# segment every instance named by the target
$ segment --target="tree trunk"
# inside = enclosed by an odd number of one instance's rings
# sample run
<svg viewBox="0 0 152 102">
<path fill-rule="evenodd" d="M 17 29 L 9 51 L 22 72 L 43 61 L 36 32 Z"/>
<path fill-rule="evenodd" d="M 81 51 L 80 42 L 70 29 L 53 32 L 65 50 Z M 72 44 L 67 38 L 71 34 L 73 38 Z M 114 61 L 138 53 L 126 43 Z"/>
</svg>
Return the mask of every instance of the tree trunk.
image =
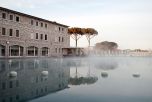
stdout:
<svg viewBox="0 0 152 102">
<path fill-rule="evenodd" d="M 89 48 L 90 46 L 90 37 L 88 40 L 89 44 Z"/>
<path fill-rule="evenodd" d="M 77 47 L 77 42 L 78 40 L 76 38 L 76 49 Z"/>
</svg>

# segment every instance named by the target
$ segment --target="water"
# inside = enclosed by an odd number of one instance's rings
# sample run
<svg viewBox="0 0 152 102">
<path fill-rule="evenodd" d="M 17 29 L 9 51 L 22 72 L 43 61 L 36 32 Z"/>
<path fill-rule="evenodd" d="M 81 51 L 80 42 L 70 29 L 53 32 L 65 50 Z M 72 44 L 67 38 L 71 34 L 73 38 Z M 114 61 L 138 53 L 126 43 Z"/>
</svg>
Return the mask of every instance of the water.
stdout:
<svg viewBox="0 0 152 102">
<path fill-rule="evenodd" d="M 0 60 L 0 102 L 18 102 L 22 101 L 37 102 L 152 102 L 152 57 L 90 57 L 88 58 L 70 58 L 58 59 L 54 58 L 46 59 L 22 59 Z M 11 76 L 12 70 L 18 74 L 15 76 Z"/>
</svg>

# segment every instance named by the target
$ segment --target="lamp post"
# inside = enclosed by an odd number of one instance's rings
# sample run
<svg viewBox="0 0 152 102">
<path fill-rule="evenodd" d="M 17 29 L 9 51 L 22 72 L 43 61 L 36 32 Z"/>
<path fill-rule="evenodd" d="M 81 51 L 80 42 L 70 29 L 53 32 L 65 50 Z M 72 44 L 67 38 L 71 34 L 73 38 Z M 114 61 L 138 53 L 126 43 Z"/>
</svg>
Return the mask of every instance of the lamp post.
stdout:
<svg viewBox="0 0 152 102">
<path fill-rule="evenodd" d="M 9 43 L 11 42 L 7 41 L 6 42 L 6 48 L 5 53 L 6 55 L 4 56 L 9 57 L 10 50 L 9 47 Z"/>
</svg>

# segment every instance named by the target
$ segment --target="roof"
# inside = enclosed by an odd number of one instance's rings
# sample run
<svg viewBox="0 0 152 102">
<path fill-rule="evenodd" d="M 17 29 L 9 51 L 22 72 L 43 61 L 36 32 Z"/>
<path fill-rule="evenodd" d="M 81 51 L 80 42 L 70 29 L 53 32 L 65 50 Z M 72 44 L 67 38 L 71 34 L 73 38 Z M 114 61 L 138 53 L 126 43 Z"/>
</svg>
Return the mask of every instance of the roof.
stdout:
<svg viewBox="0 0 152 102">
<path fill-rule="evenodd" d="M 39 20 L 50 23 L 61 26 L 65 27 L 69 27 L 69 26 L 55 22 L 51 21 L 41 18 L 34 16 L 23 13 L 17 11 L 11 10 L 6 8 L 0 7 L 0 10 L 7 11 L 5 12 L 10 12 L 20 15 L 28 17 Z"/>
<path fill-rule="evenodd" d="M 65 49 L 84 49 L 84 47 L 64 47 L 66 48 L 62 48 Z"/>
</svg>

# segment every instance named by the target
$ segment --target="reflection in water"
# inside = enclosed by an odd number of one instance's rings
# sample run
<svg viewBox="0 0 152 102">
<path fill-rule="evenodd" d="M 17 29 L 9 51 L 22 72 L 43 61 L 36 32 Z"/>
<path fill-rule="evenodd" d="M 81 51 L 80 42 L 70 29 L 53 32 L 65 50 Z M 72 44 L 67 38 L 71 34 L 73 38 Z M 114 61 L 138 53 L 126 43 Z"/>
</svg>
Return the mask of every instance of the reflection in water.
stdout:
<svg viewBox="0 0 152 102">
<path fill-rule="evenodd" d="M 26 101 L 35 98 L 54 92 L 64 89 L 68 87 L 69 76 L 70 70 L 68 67 L 63 67 L 62 65 L 62 61 L 59 60 L 61 59 L 55 60 L 52 59 L 46 60 L 43 59 L 39 60 L 30 59 L 26 60 L 27 59 L 21 60 L 14 59 L 10 60 L 0 60 L 0 102 L 9 102 Z"/>
<path fill-rule="evenodd" d="M 138 73 L 131 75 L 136 78 L 139 78 L 140 76 L 140 74 Z"/>
<path fill-rule="evenodd" d="M 11 78 L 16 78 L 17 76 L 17 72 L 15 71 L 11 71 L 8 76 Z"/>
<path fill-rule="evenodd" d="M 0 60 L 0 102 L 14 102 L 25 101 L 30 100 L 30 102 L 152 102 L 152 67 L 148 64 L 152 63 L 152 58 L 134 57 L 93 57 L 87 58 L 75 58 L 53 59 L 24 59 L 20 60 L 16 59 L 8 60 Z M 10 78 L 10 72 L 16 72 L 17 74 Z M 63 91 L 58 91 L 66 88 L 69 88 Z M 49 94 L 49 93 L 57 92 L 53 94 Z M 69 83 L 70 88 L 67 87 Z"/>
<path fill-rule="evenodd" d="M 106 72 L 101 72 L 101 76 L 104 78 L 107 78 L 108 77 L 108 73 Z"/>
<path fill-rule="evenodd" d="M 73 73 L 70 77 L 69 84 L 72 85 L 78 85 L 87 84 L 87 85 L 96 83 L 98 79 L 99 78 L 94 75 L 90 74 L 91 73 L 89 60 L 77 59 L 71 59 L 67 61 L 67 65 L 71 67 L 69 68 L 75 68 L 75 73 Z M 82 67 L 83 66 L 84 67 L 88 67 L 88 75 L 87 76 L 79 73 L 78 71 L 78 67 Z"/>
<path fill-rule="evenodd" d="M 96 68 L 104 70 L 113 70 L 118 67 L 118 63 L 114 60 L 108 59 L 103 59 L 99 61 L 98 59 L 94 64 Z"/>
<path fill-rule="evenodd" d="M 93 83 L 97 82 L 98 78 L 96 77 L 83 77 L 75 78 L 77 77 L 74 78 L 70 77 L 70 81 L 69 84 L 74 85 L 88 84 L 95 84 Z"/>
</svg>

